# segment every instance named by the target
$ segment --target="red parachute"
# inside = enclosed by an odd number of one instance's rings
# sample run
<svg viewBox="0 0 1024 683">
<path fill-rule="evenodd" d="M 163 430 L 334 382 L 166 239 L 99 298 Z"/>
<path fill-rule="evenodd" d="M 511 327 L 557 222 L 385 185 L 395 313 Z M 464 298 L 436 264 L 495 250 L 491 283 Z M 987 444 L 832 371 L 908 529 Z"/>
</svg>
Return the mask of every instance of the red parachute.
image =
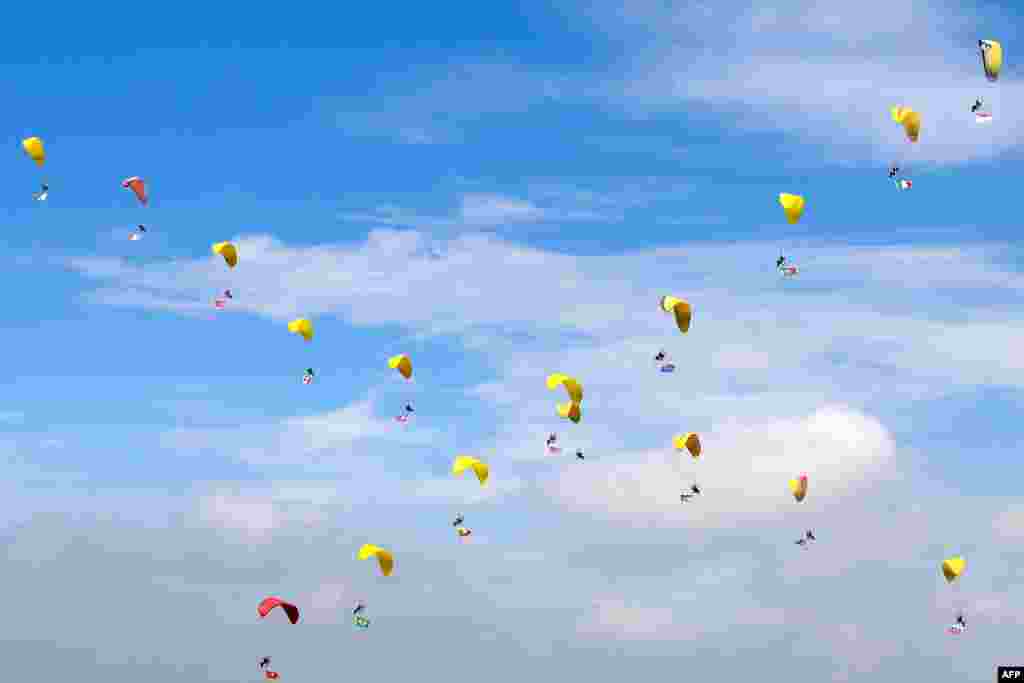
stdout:
<svg viewBox="0 0 1024 683">
<path fill-rule="evenodd" d="M 133 191 L 137 198 L 144 207 L 148 204 L 148 198 L 146 190 L 145 182 L 142 178 L 135 176 L 123 180 L 122 187 Z"/>
<path fill-rule="evenodd" d="M 265 618 L 274 608 L 281 607 L 285 612 L 290 622 L 294 624 L 298 622 L 300 616 L 299 609 L 294 605 L 284 601 L 276 597 L 267 597 L 258 605 L 258 612 L 261 618 Z"/>
</svg>

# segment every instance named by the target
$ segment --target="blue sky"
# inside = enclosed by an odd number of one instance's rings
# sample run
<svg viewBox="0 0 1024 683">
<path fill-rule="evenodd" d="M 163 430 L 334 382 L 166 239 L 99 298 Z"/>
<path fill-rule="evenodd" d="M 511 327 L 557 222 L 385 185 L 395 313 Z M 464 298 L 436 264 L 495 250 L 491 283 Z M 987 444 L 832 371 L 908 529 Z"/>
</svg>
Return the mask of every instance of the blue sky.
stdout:
<svg viewBox="0 0 1024 683">
<path fill-rule="evenodd" d="M 8 614 L 0 656 L 18 677 L 236 681 L 255 674 L 258 657 L 271 654 L 285 683 L 333 675 L 411 677 L 616 680 L 631 674 L 701 677 L 757 671 L 763 679 L 809 681 L 930 676 L 982 681 L 1019 653 L 1023 511 L 1018 495 L 1024 278 L 1017 235 L 1024 97 L 1012 57 L 1020 20 L 1010 5 L 781 2 L 775 9 L 740 3 L 607 2 L 409 4 L 347 8 L 312 2 L 288 14 L 215 5 L 55 11 L 41 38 L 12 32 L 0 48 L 0 71 L 12 94 L 1 113 L 10 153 L 0 159 L 7 211 L 0 278 L 4 291 L 0 449 L 7 461 L 1 486 Z M 559 370 L 580 377 L 586 393 L 580 425 L 559 421 L 543 378 Z M 978 37 L 1002 40 L 1008 59 L 998 85 L 985 82 L 975 51 Z M 274 593 L 302 607 L 303 623 L 256 622 L 255 604 Z M 493 468 L 487 490 L 447 473 L 456 453 L 476 454 Z M 887 111 L 903 103 L 923 112 L 922 141 L 910 149 Z M 395 551 L 396 574 L 384 580 L 354 554 L 367 541 Z M 685 337 L 657 307 L 665 293 L 687 298 L 696 313 Z M 673 433 L 700 431 L 705 455 L 696 465 L 669 452 Z M 955 591 L 940 579 L 938 564 L 955 551 L 966 554 L 969 572 Z M 777 193 L 803 193 L 809 205 L 799 226 L 785 224 Z M 21 138 L 42 136 L 49 156 L 42 172 L 20 152 Z M 588 460 L 544 456 L 543 439 L 551 430 Z M 150 183 L 151 206 L 141 209 L 119 181 L 136 174 Z M 354 634 L 346 616 L 356 598 L 368 602 L 373 628 Z M 786 480 L 806 470 L 812 493 L 800 507 L 787 495 Z M 209 252 L 222 239 L 239 245 L 240 264 L 230 271 Z M 977 128 L 967 110 L 979 94 L 993 107 L 995 124 Z M 803 269 L 799 279 L 781 282 L 772 267 L 780 249 Z M 288 319 L 311 317 L 317 337 L 308 345 L 285 330 Z M 387 369 L 386 358 L 404 351 L 414 360 L 411 384 Z M 893 160 L 907 167 L 915 188 L 899 193 L 885 175 Z M 957 609 L 967 609 L 972 630 L 956 641 L 943 632 Z M 679 506 L 677 492 L 697 477 L 707 493 L 696 505 Z M 475 543 L 459 545 L 449 524 L 456 511 L 465 515 Z M 678 362 L 676 375 L 658 374 L 650 359 L 662 347 Z M 791 543 L 809 525 L 821 540 L 806 553 Z M 410 400 L 416 421 L 404 430 L 391 419 Z M 220 313 L 211 300 L 229 286 L 236 299 Z M 45 206 L 30 196 L 44 179 L 52 188 Z M 126 240 L 138 222 L 151 230 L 143 241 Z"/>
</svg>

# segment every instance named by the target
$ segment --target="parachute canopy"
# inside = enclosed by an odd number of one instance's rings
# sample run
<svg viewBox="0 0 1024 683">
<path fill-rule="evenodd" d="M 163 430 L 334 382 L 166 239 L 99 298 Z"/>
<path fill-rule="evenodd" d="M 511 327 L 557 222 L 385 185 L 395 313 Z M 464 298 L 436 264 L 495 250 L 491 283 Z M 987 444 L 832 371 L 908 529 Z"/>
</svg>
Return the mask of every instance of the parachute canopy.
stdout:
<svg viewBox="0 0 1024 683">
<path fill-rule="evenodd" d="M 214 254 L 221 255 L 224 259 L 227 265 L 231 268 L 236 267 L 238 260 L 237 248 L 230 242 L 220 242 L 212 245 L 212 250 Z"/>
<path fill-rule="evenodd" d="M 134 177 L 129 177 L 122 182 L 122 188 L 131 189 L 137 198 L 144 207 L 148 204 L 148 197 L 146 189 L 145 182 L 142 178 L 136 176 Z"/>
<path fill-rule="evenodd" d="M 943 561 L 942 566 L 942 572 L 947 582 L 951 583 L 960 577 L 964 573 L 966 566 L 966 562 L 964 558 L 958 555 L 949 558 Z"/>
<path fill-rule="evenodd" d="M 892 120 L 903 125 L 908 140 L 915 143 L 918 141 L 921 127 L 921 115 L 909 107 L 899 106 L 891 109 Z"/>
<path fill-rule="evenodd" d="M 979 40 L 978 43 L 983 67 L 987 80 L 991 82 L 996 82 L 998 78 L 1002 65 L 1003 59 L 1003 51 L 1000 43 L 992 40 Z"/>
<path fill-rule="evenodd" d="M 302 318 L 296 319 L 288 323 L 288 328 L 289 332 L 301 335 L 307 343 L 313 339 L 313 326 L 310 320 Z"/>
<path fill-rule="evenodd" d="M 805 206 L 805 200 L 803 196 L 784 193 L 779 193 L 779 201 L 783 209 L 789 224 L 796 224 L 801 217 Z"/>
<path fill-rule="evenodd" d="M 701 453 L 701 445 L 698 434 L 694 433 L 687 433 L 684 435 L 676 435 L 673 439 L 674 448 L 679 451 L 688 450 L 694 459 L 698 458 Z"/>
<path fill-rule="evenodd" d="M 38 166 L 43 166 L 45 161 L 45 152 L 42 139 L 35 137 L 31 137 L 23 140 L 22 145 L 25 152 Z"/>
<path fill-rule="evenodd" d="M 684 334 L 688 332 L 690 326 L 692 315 L 692 310 L 690 304 L 683 300 L 673 296 L 662 296 L 660 304 L 663 311 L 674 315 L 678 329 Z"/>
<path fill-rule="evenodd" d="M 456 457 L 453 463 L 452 470 L 452 475 L 460 475 L 468 468 L 472 468 L 482 486 L 485 485 L 489 477 L 489 469 L 488 465 L 473 457 L 460 455 Z"/>
<path fill-rule="evenodd" d="M 394 565 L 393 556 L 390 552 L 372 544 L 364 544 L 358 552 L 358 560 L 365 560 L 371 557 L 376 557 L 378 561 L 381 572 L 384 576 L 390 576 Z"/>
<path fill-rule="evenodd" d="M 792 493 L 797 502 L 802 502 L 806 496 L 808 489 L 808 478 L 806 474 L 802 474 L 797 478 L 789 480 L 789 486 Z"/>
<path fill-rule="evenodd" d="M 559 416 L 570 420 L 577 424 L 581 418 L 581 413 L 580 404 L 583 399 L 583 392 L 582 385 L 574 378 L 561 373 L 555 373 L 548 376 L 546 382 L 549 390 L 553 390 L 560 385 L 565 387 L 570 400 L 568 403 L 560 404 L 556 406 L 557 412 Z"/>
<path fill-rule="evenodd" d="M 412 369 L 411 359 L 406 354 L 400 354 L 389 358 L 388 363 L 389 368 L 393 369 L 397 369 L 402 376 L 407 379 L 411 379 Z"/>
<path fill-rule="evenodd" d="M 300 615 L 298 608 L 294 605 L 284 601 L 276 597 L 268 597 L 259 603 L 258 608 L 259 617 L 264 618 L 275 608 L 280 607 L 286 614 L 290 622 L 294 624 L 298 622 Z"/>
</svg>

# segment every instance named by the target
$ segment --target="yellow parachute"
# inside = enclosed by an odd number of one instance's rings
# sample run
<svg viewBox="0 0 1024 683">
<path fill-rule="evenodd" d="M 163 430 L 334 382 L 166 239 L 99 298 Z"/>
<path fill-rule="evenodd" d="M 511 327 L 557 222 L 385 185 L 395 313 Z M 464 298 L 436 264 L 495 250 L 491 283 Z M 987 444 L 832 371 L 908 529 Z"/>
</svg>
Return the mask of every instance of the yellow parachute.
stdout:
<svg viewBox="0 0 1024 683">
<path fill-rule="evenodd" d="M 805 206 L 805 200 L 803 196 L 784 193 L 779 193 L 779 202 L 783 209 L 789 224 L 796 224 L 801 217 Z"/>
<path fill-rule="evenodd" d="M 891 114 L 893 121 L 901 124 L 904 128 L 906 134 L 909 141 L 915 143 L 918 141 L 921 127 L 921 117 L 919 113 L 908 107 L 899 106 L 891 108 Z"/>
<path fill-rule="evenodd" d="M 237 248 L 230 242 L 220 242 L 212 245 L 212 252 L 223 257 L 227 265 L 231 268 L 236 267 L 238 260 Z"/>
<path fill-rule="evenodd" d="M 549 390 L 553 390 L 560 385 L 564 386 L 571 400 L 567 403 L 556 405 L 557 412 L 559 416 L 570 420 L 577 424 L 581 418 L 581 411 L 580 404 L 583 399 L 583 391 L 582 386 L 576 379 L 561 373 L 555 373 L 548 376 L 546 382 Z"/>
<path fill-rule="evenodd" d="M 679 451 L 688 450 L 694 459 L 700 458 L 701 450 L 701 445 L 698 434 L 694 433 L 685 433 L 687 434 L 674 436 L 673 441 L 674 448 Z"/>
<path fill-rule="evenodd" d="M 488 465 L 477 459 L 469 456 L 460 455 L 455 458 L 452 468 L 452 475 L 461 475 L 467 468 L 471 468 L 476 475 L 481 485 L 484 486 L 489 478 L 489 469 Z"/>
<path fill-rule="evenodd" d="M 678 329 L 684 334 L 688 332 L 690 326 L 692 315 L 692 309 L 689 303 L 683 300 L 673 296 L 662 296 L 660 304 L 663 311 L 674 315 Z"/>
<path fill-rule="evenodd" d="M 987 80 L 991 82 L 996 82 L 998 78 L 1002 65 L 1003 59 L 1003 51 L 1000 43 L 992 40 L 979 40 L 978 43 L 983 67 Z"/>
<path fill-rule="evenodd" d="M 942 572 L 947 582 L 951 583 L 960 577 L 966 569 L 966 562 L 964 558 L 958 555 L 949 558 L 943 561 L 942 566 Z"/>
<path fill-rule="evenodd" d="M 42 140 L 38 137 L 31 137 L 23 140 L 22 145 L 24 150 L 33 161 L 39 166 L 43 166 L 45 161 L 45 152 Z"/>
<path fill-rule="evenodd" d="M 398 370 L 402 376 L 408 379 L 411 377 L 412 371 L 412 366 L 410 358 L 404 354 L 400 354 L 390 358 L 388 361 L 389 368 Z"/>
<path fill-rule="evenodd" d="M 394 564 L 393 556 L 390 552 L 372 544 L 365 544 L 359 549 L 358 556 L 358 560 L 365 560 L 371 557 L 376 557 L 381 571 L 384 576 L 389 576 L 392 572 Z"/>
<path fill-rule="evenodd" d="M 797 502 L 802 502 L 806 496 L 808 489 L 808 478 L 806 474 L 802 474 L 797 478 L 791 479 L 789 482 L 789 487 L 793 495 Z"/>
<path fill-rule="evenodd" d="M 288 323 L 288 328 L 289 332 L 301 335 L 307 343 L 312 340 L 314 332 L 313 331 L 313 326 L 310 320 L 302 318 L 296 319 Z"/>
</svg>

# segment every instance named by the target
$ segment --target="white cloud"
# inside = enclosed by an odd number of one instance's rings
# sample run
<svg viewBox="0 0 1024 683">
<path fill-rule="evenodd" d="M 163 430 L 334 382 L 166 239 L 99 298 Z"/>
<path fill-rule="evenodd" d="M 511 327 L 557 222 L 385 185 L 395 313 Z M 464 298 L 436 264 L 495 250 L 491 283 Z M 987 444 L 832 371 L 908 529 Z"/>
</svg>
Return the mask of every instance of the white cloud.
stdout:
<svg viewBox="0 0 1024 683">
<path fill-rule="evenodd" d="M 232 530 L 239 530 L 256 540 L 268 540 L 270 533 L 281 524 L 272 501 L 241 496 L 223 492 L 219 492 L 200 501 L 200 515 L 203 522 Z"/>
<path fill-rule="evenodd" d="M 729 528 L 746 519 L 793 514 L 796 508 L 787 490 L 787 481 L 803 472 L 809 473 L 811 494 L 802 506 L 807 509 L 820 507 L 815 501 L 836 501 L 869 485 L 880 469 L 895 455 L 892 438 L 877 420 L 839 407 L 828 407 L 802 419 L 753 424 L 721 423 L 702 435 L 703 453 L 699 461 L 672 452 L 668 432 L 662 450 L 638 454 L 618 453 L 615 458 L 597 462 L 585 469 L 563 471 L 548 491 L 571 508 L 635 519 L 637 514 L 656 515 L 662 524 L 685 526 L 713 526 Z M 686 488 L 695 477 L 704 490 L 701 498 L 684 506 L 679 503 L 679 491 Z"/>
</svg>

